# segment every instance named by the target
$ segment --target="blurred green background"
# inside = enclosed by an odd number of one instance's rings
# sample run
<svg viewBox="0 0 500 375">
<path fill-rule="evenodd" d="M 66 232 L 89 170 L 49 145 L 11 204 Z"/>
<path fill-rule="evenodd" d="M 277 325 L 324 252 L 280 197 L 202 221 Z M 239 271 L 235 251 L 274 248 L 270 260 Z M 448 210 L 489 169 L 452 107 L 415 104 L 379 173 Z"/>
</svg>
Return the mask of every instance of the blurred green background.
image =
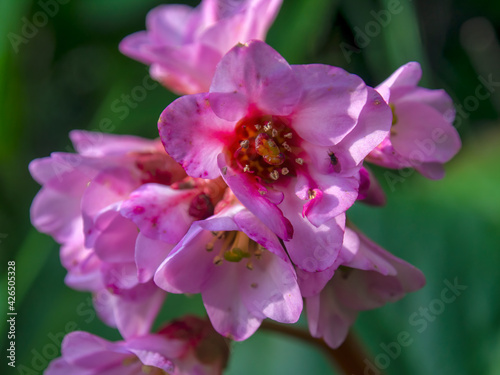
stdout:
<svg viewBox="0 0 500 375">
<path fill-rule="evenodd" d="M 375 358 L 384 351 L 381 346 L 396 340 L 400 332 L 407 331 L 413 341 L 387 364 L 386 374 L 500 374 L 500 130 L 498 116 L 500 105 L 500 3 L 483 0 L 469 1 L 448 0 L 412 2 L 407 0 L 286 0 L 276 22 L 269 33 L 268 42 L 292 63 L 325 63 L 342 67 L 362 77 L 370 86 L 378 84 L 402 64 L 412 60 L 419 61 L 424 69 L 423 85 L 430 88 L 446 88 L 460 111 L 455 124 L 463 138 L 463 149 L 448 166 L 445 180 L 428 181 L 413 172 L 391 190 L 384 179 L 384 171 L 376 169 L 388 197 L 387 207 L 377 209 L 356 205 L 350 211 L 350 218 L 373 239 L 397 255 L 411 262 L 424 271 L 428 281 L 426 287 L 396 303 L 377 310 L 361 313 L 355 329 Z M 23 26 L 44 9 L 47 0 L 0 0 L 0 254 L 2 286 L 0 290 L 1 374 L 41 374 L 50 360 L 58 355 L 56 346 L 65 332 L 76 329 L 84 330 L 116 340 L 119 334 L 100 323 L 89 309 L 89 295 L 71 290 L 63 283 L 65 272 L 58 260 L 58 245 L 50 238 L 35 231 L 29 223 L 29 206 L 39 187 L 30 177 L 27 167 L 30 160 L 48 155 L 53 151 L 72 151 L 67 133 L 73 129 L 98 130 L 104 117 L 113 120 L 109 132 L 157 137 L 156 122 L 161 112 L 175 97 L 160 86 L 148 92 L 145 100 L 133 103 L 129 114 L 122 119 L 111 109 L 112 103 L 139 85 L 147 74 L 146 67 L 121 55 L 117 49 L 118 42 L 128 34 L 143 29 L 147 11 L 165 2 L 154 0 L 65 0 L 54 14 L 47 17 L 47 24 L 23 36 Z M 259 332 L 245 342 L 235 344 L 227 373 L 232 375 L 261 374 L 327 374 L 332 372 L 322 354 L 298 341 L 269 333 Z M 6 366 L 6 273 L 8 260 L 15 260 L 17 273 L 17 369 Z M 203 313 L 199 297 L 169 296 L 161 317 L 171 318 L 187 312 Z M 455 301 L 435 310 L 446 280 L 453 282 L 468 286 Z M 424 326 L 411 324 L 411 317 L 422 308 L 432 308 Z"/>
</svg>

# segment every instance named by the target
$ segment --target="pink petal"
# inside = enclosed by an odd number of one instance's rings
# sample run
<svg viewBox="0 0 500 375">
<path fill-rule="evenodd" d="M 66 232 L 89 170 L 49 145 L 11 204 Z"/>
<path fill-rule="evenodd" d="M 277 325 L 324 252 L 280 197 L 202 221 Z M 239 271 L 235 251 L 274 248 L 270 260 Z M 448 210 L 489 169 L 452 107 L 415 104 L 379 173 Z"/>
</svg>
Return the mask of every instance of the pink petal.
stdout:
<svg viewBox="0 0 500 375">
<path fill-rule="evenodd" d="M 227 184 L 231 189 L 240 202 L 254 214 L 268 227 L 277 235 L 282 239 L 287 240 L 292 237 L 293 229 L 288 219 L 284 217 L 280 209 L 273 203 L 268 200 L 265 195 L 261 195 L 255 186 L 255 182 L 251 180 L 249 176 L 243 173 L 238 173 L 228 166 L 224 155 L 221 154 L 218 161 L 222 176 Z"/>
<path fill-rule="evenodd" d="M 178 47 L 150 47 L 145 51 L 142 52 L 144 56 L 151 56 L 150 59 L 155 61 L 151 66 L 150 73 L 153 79 L 157 80 L 165 86 L 180 95 L 185 94 L 197 94 L 209 91 L 211 80 L 215 71 L 216 67 L 222 56 L 222 53 L 204 45 L 195 44 Z"/>
<path fill-rule="evenodd" d="M 122 203 L 120 213 L 127 218 L 133 221 L 139 228 L 142 233 L 152 239 L 158 239 L 168 243 L 177 243 L 186 233 L 194 219 L 188 213 L 191 200 L 199 192 L 193 189 L 183 190 L 175 190 L 169 187 L 158 184 L 150 183 L 142 186 L 130 194 L 127 200 Z"/>
<path fill-rule="evenodd" d="M 153 43 L 156 43 L 166 45 L 181 45 L 185 40 L 185 36 L 188 30 L 187 29 L 188 22 L 194 11 L 192 7 L 184 5 L 174 4 L 172 5 L 160 5 L 150 11 L 147 16 L 146 23 L 148 31 L 148 35 Z"/>
<path fill-rule="evenodd" d="M 152 366 L 170 373 L 175 373 L 174 363 L 170 359 L 180 356 L 184 348 L 185 344 L 179 341 L 169 340 L 165 337 L 160 335 L 150 334 L 127 340 L 126 347 L 129 351 L 137 356 L 141 363 L 147 366 Z"/>
<path fill-rule="evenodd" d="M 424 163 L 415 166 L 415 169 L 421 173 L 424 177 L 435 180 L 438 180 L 443 178 L 445 174 L 443 164 L 439 163 L 434 163 L 430 162 L 432 163 Z"/>
<path fill-rule="evenodd" d="M 211 274 L 210 281 L 202 295 L 205 308 L 215 330 L 223 336 L 230 337 L 237 341 L 241 341 L 251 336 L 258 328 L 265 316 L 262 312 L 257 316 L 253 315 L 243 301 L 239 283 L 234 281 L 240 279 L 240 273 L 245 270 L 234 264 L 227 264 L 227 262 Z"/>
<path fill-rule="evenodd" d="M 353 129 L 364 106 L 367 98 L 367 88 L 363 81 L 357 76 L 350 74 L 339 68 L 319 64 L 317 65 L 299 65 L 293 66 L 293 70 L 300 79 L 304 89 L 304 93 L 292 117 L 292 126 L 303 139 L 315 145 L 330 146 L 338 143 Z"/>
<path fill-rule="evenodd" d="M 236 93 L 246 98 L 249 103 L 253 103 L 262 113 L 285 116 L 291 113 L 302 95 L 300 84 L 288 63 L 273 49 L 263 42 L 253 40 L 244 45 L 237 45 L 224 56 L 217 67 L 209 93 Z M 217 101 L 213 107 L 214 112 L 222 118 L 232 118 L 234 113 L 230 111 L 228 116 L 224 105 L 226 101 Z"/>
<path fill-rule="evenodd" d="M 239 229 L 245 233 L 248 237 L 261 245 L 265 248 L 285 261 L 289 260 L 277 236 L 261 221 L 248 210 L 243 210 L 234 215 L 234 222 L 238 225 Z"/>
<path fill-rule="evenodd" d="M 346 337 L 350 327 L 356 319 L 358 312 L 347 308 L 343 306 L 337 301 L 333 292 L 328 293 L 324 293 L 306 299 L 306 305 L 309 329 L 313 337 L 322 338 L 332 348 L 337 348 L 342 344 Z"/>
<path fill-rule="evenodd" d="M 387 97 L 387 89 L 391 90 L 402 87 L 408 86 L 412 87 L 417 85 L 420 80 L 422 75 L 422 71 L 419 62 L 409 62 L 396 70 L 392 75 L 379 85 L 375 89 L 380 92 L 386 101 L 387 102 L 392 101 L 392 97 Z"/>
<path fill-rule="evenodd" d="M 72 142 L 77 152 L 83 156 L 97 157 L 110 156 L 125 155 L 131 152 L 137 151 L 146 152 L 153 152 L 158 151 L 157 141 L 145 139 L 140 137 L 125 135 L 118 135 L 80 130 L 72 130 L 69 135 Z"/>
<path fill-rule="evenodd" d="M 452 100 L 450 96 L 445 92 L 447 91 L 441 89 L 437 90 L 433 90 L 419 87 L 415 87 L 415 88 L 396 100 L 394 102 L 420 102 L 432 107 L 436 110 L 443 115 L 451 116 L 447 119 L 450 123 L 454 117 L 455 111 L 454 105 Z"/>
<path fill-rule="evenodd" d="M 299 319 L 302 309 L 302 297 L 297 282 L 297 276 L 292 266 L 288 260 L 286 261 L 268 252 L 264 252 L 261 259 L 253 262 L 254 267 L 251 271 L 240 265 L 240 293 L 247 309 L 256 317 L 263 315 L 276 321 L 283 323 L 294 323 Z"/>
<path fill-rule="evenodd" d="M 289 219 L 294 228 L 294 234 L 293 238 L 285 243 L 288 252 L 293 263 L 303 270 L 310 272 L 315 272 L 322 271 L 330 267 L 335 261 L 341 249 L 344 235 L 345 215 L 342 214 L 332 219 L 317 227 L 310 223 L 308 219 L 304 218 L 301 213 L 303 201 L 293 195 L 287 195 L 282 205 L 285 216 Z"/>
<path fill-rule="evenodd" d="M 213 236 L 210 232 L 204 230 L 195 222 L 186 235 L 160 266 L 156 272 L 154 279 L 155 283 L 161 288 L 172 293 L 189 293 L 193 294 L 200 293 L 203 286 L 208 278 L 213 266 L 213 259 L 216 254 L 206 251 L 205 246 L 211 240 Z"/>
<path fill-rule="evenodd" d="M 80 213 L 80 201 L 71 196 L 68 196 L 62 193 L 43 187 L 35 197 L 31 206 L 30 211 L 31 221 L 33 225 L 38 231 L 52 235 L 56 241 L 63 243 L 69 240 L 73 235 L 75 231 L 84 230 L 79 219 Z"/>
<path fill-rule="evenodd" d="M 344 153 L 352 160 L 349 166 L 355 166 L 360 164 L 368 154 L 388 136 L 392 121 L 392 113 L 389 106 L 385 103 L 381 96 L 374 90 L 368 87 L 368 97 L 359 118 L 358 122 L 354 128 L 339 144 L 337 153 Z"/>
<path fill-rule="evenodd" d="M 355 256 L 359 249 L 360 243 L 358 235 L 352 230 L 346 227 L 343 241 L 342 248 L 338 256 L 333 265 L 323 271 L 317 272 L 309 272 L 299 269 L 296 270 L 300 289 L 303 297 L 307 298 L 319 294 L 330 280 L 331 280 L 335 272 L 340 265 L 350 263 Z"/>
<path fill-rule="evenodd" d="M 301 188 L 297 195 L 304 200 L 308 199 L 304 204 L 302 212 L 314 226 L 318 227 L 348 210 L 357 199 L 359 182 L 357 178 L 353 177 L 348 178 L 344 177 L 338 177 L 334 174 L 326 175 L 315 173 L 314 178 L 317 186 L 309 187 L 306 194 L 304 194 L 303 184 L 297 183 Z M 311 190 L 314 191 L 315 197 L 311 199 L 307 196 Z"/>
<path fill-rule="evenodd" d="M 135 260 L 137 267 L 137 273 L 139 282 L 144 283 L 152 279 L 156 271 L 161 264 L 167 257 L 171 250 L 173 249 L 174 245 L 168 244 L 162 241 L 151 239 L 140 233 L 137 237 L 135 252 Z"/>
<path fill-rule="evenodd" d="M 80 368 L 77 366 L 67 363 L 64 358 L 58 358 L 52 361 L 51 361 L 48 367 L 43 374 L 48 375 L 65 375 L 69 374 L 76 375 L 92 375 L 96 373 L 92 370 Z"/>
<path fill-rule="evenodd" d="M 224 148 L 226 139 L 230 138 L 234 129 L 234 123 L 223 120 L 214 115 L 211 109 L 205 94 L 200 94 L 181 97 L 168 106 L 163 112 L 158 123 L 161 138 L 165 146 L 167 153 L 183 166 L 188 174 L 193 177 L 210 178 L 216 178 L 220 174 L 217 165 L 217 157 Z"/>
<path fill-rule="evenodd" d="M 124 338 L 128 338 L 146 334 L 149 332 L 166 296 L 165 292 L 157 287 L 152 281 L 145 284 L 140 284 L 131 289 L 116 290 L 114 294 L 110 293 L 105 290 L 100 291 L 94 301 L 94 306 L 99 316 L 109 325 L 117 327 Z"/>
<path fill-rule="evenodd" d="M 109 215 L 106 221 L 109 220 L 107 224 L 98 234 L 93 244 L 96 253 L 100 259 L 106 262 L 134 262 L 134 257 L 135 247 L 138 231 L 137 226 L 131 221 L 121 216 L 118 212 L 111 210 L 113 217 L 111 221 Z M 96 216 L 96 228 L 100 228 L 100 216 Z"/>
<path fill-rule="evenodd" d="M 131 191 L 138 187 L 139 182 L 134 179 L 130 170 L 123 168 L 112 168 L 101 171 L 92 181 L 83 195 L 81 202 L 81 208 L 84 221 L 84 229 L 87 240 L 87 246 L 91 247 L 93 244 L 92 239 L 96 236 L 96 232 L 104 230 L 106 226 L 111 222 L 111 216 L 106 222 L 102 217 L 100 228 L 96 228 L 95 220 L 102 211 L 104 212 L 112 210 L 108 206 L 114 205 L 127 198 Z"/>
<path fill-rule="evenodd" d="M 84 368 L 97 370 L 111 367 L 113 364 L 118 365 L 127 357 L 126 353 L 121 353 L 114 351 L 112 343 L 99 337 L 86 332 L 76 331 L 68 334 L 65 338 L 62 344 L 62 350 L 63 358 L 69 363 Z"/>
<path fill-rule="evenodd" d="M 398 121 L 393 127 L 396 135 L 391 136 L 391 142 L 397 152 L 407 158 L 421 162 L 439 162 L 443 163 L 448 161 L 457 153 L 461 146 L 461 142 L 458 134 L 455 128 L 438 112 L 434 109 L 424 104 L 416 102 L 402 102 L 395 106 L 395 110 Z"/>
</svg>

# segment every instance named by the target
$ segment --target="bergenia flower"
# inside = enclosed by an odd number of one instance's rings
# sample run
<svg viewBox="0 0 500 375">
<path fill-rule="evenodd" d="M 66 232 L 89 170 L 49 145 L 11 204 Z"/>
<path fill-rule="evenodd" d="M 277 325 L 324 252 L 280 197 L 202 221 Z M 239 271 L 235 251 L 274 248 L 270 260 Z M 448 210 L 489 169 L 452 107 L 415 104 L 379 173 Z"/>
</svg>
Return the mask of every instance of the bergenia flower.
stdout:
<svg viewBox="0 0 500 375">
<path fill-rule="evenodd" d="M 147 30 L 130 35 L 121 42 L 120 49 L 124 54 L 151 66 L 150 73 L 152 77 L 177 94 L 192 94 L 208 91 L 216 66 L 224 54 L 235 45 L 254 39 L 264 40 L 268 29 L 274 20 L 283 0 L 203 0 L 199 6 L 194 9 L 186 5 L 162 5 L 152 10 L 147 17 Z"/>
<path fill-rule="evenodd" d="M 375 90 L 366 86 L 360 78 L 339 68 L 323 65 L 307 65 L 291 66 L 273 49 L 261 41 L 253 41 L 233 47 L 219 63 L 209 92 L 181 97 L 168 106 L 162 114 L 159 123 L 160 136 L 169 155 L 179 162 L 191 177 L 213 179 L 221 175 L 242 204 L 283 240 L 294 263 L 308 271 L 324 270 L 332 265 L 341 248 L 345 221 L 344 213 L 358 197 L 359 169 L 365 156 L 387 136 L 391 123 L 391 110 Z"/>
<path fill-rule="evenodd" d="M 389 78 L 375 88 L 391 107 L 393 112 L 392 128 L 389 136 L 373 151 L 369 154 L 367 161 L 389 168 L 399 169 L 413 167 L 426 177 L 433 179 L 441 179 L 444 175 L 443 164 L 449 161 L 460 149 L 461 143 L 458 133 L 452 124 L 454 119 L 455 110 L 450 96 L 443 90 L 432 90 L 416 86 L 422 77 L 421 66 L 416 62 L 411 62 L 397 69 Z"/>
<path fill-rule="evenodd" d="M 86 332 L 77 331 L 69 333 L 62 342 L 62 357 L 53 360 L 44 374 L 48 375 L 69 375 L 107 374 L 140 375 L 146 374 L 155 375 L 167 374 L 176 375 L 220 375 L 227 364 L 229 353 L 229 348 L 224 338 L 217 334 L 206 320 L 191 316 L 187 316 L 172 322 L 155 334 L 147 334 L 129 339 L 125 341 L 111 342 Z"/>
<path fill-rule="evenodd" d="M 110 325 L 118 328 L 124 337 L 147 332 L 163 302 L 166 294 L 151 282 L 155 270 L 165 258 L 176 242 L 184 236 L 192 222 L 212 215 L 214 206 L 222 196 L 225 186 L 222 181 L 202 181 L 187 177 L 183 169 L 166 154 L 159 140 L 154 141 L 128 136 L 120 136 L 78 131 L 74 131 L 70 135 L 78 154 L 54 153 L 51 157 L 35 160 L 29 165 L 32 176 L 44 186 L 34 199 L 31 211 L 33 224 L 39 231 L 52 235 L 61 245 L 61 260 L 68 272 L 66 283 L 75 289 L 92 292 L 96 296 L 109 296 L 104 303 L 101 297 L 95 305 L 100 317 Z"/>
<path fill-rule="evenodd" d="M 284 323 L 293 323 L 297 321 L 302 309 L 302 297 L 298 286 L 294 269 L 277 237 L 258 219 L 237 202 L 224 206 L 215 216 L 194 223 L 187 234 L 158 269 L 154 278 L 157 285 L 170 293 L 201 293 L 207 313 L 216 331 L 235 340 L 245 340 L 257 330 L 263 319 L 268 318 Z"/>
<path fill-rule="evenodd" d="M 334 274 L 323 289 L 321 283 L 321 275 L 307 275 L 303 273 L 299 274 L 302 293 L 306 299 L 306 304 L 309 329 L 313 337 L 322 337 L 330 347 L 337 348 L 344 340 L 347 335 L 349 328 L 355 321 L 359 311 L 377 308 L 389 302 L 394 302 L 400 299 L 407 293 L 415 291 L 423 287 L 425 283 L 425 279 L 422 273 L 412 265 L 394 256 L 377 245 L 360 233 L 346 227 L 346 239 L 341 254 L 342 262 L 338 269 L 324 272 L 330 274 L 323 278 L 323 284 L 334 272 Z"/>
</svg>

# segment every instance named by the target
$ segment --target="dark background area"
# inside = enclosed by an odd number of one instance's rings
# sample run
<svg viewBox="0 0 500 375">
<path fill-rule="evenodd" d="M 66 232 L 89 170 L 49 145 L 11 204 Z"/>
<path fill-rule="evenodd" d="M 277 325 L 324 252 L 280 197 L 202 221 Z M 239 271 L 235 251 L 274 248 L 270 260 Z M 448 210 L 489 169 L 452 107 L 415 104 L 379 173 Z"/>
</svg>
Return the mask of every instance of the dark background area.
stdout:
<svg viewBox="0 0 500 375">
<path fill-rule="evenodd" d="M 500 3 L 491 1 L 325 0 L 286 0 L 266 40 L 292 64 L 322 63 L 339 66 L 362 77 L 369 84 L 375 86 L 408 60 L 420 62 L 424 72 L 421 85 L 431 88 L 445 88 L 453 99 L 458 111 L 455 125 L 463 138 L 463 149 L 447 167 L 447 175 L 442 181 L 428 181 L 413 172 L 391 189 L 381 168 L 376 171 L 387 193 L 388 203 L 383 209 L 356 205 L 349 211 L 351 219 L 376 242 L 425 271 L 427 287 L 379 310 L 361 313 L 355 329 L 375 358 L 402 332 L 408 332 L 412 342 L 387 363 L 386 374 L 500 374 L 500 166 L 500 130 L 498 116 L 500 108 Z M 122 37 L 143 29 L 147 11 L 165 2 L 153 0 L 66 0 L 48 12 L 44 6 L 55 1 L 1 0 L 0 5 L 0 250 L 1 270 L 0 311 L 4 317 L 7 308 L 6 281 L 7 260 L 16 260 L 17 277 L 16 311 L 17 370 L 11 371 L 6 361 L 6 318 L 0 320 L 1 373 L 40 374 L 57 352 L 63 333 L 79 328 L 115 340 L 120 336 L 94 317 L 88 294 L 70 290 L 63 282 L 65 272 L 58 260 L 58 244 L 30 227 L 29 206 L 39 187 L 29 176 L 28 162 L 56 151 L 72 151 L 67 132 L 73 129 L 87 129 L 157 138 L 156 120 L 163 109 L 176 97 L 161 87 L 149 91 L 143 100 L 133 101 L 126 116 L 112 109 L 143 82 L 148 73 L 147 67 L 120 54 L 117 47 Z M 259 332 L 247 341 L 235 344 L 227 374 L 329 374 L 328 362 L 315 349 L 288 338 Z M 161 317 L 170 318 L 189 312 L 204 313 L 199 297 L 169 296 Z M 438 304 L 447 281 L 467 286 L 452 303 Z M 111 119 L 112 125 L 103 130 L 103 119 Z M 32 30 L 26 23 L 45 24 Z M 415 324 L 415 314 L 426 323 Z M 423 319 L 421 312 L 430 309 Z"/>
</svg>

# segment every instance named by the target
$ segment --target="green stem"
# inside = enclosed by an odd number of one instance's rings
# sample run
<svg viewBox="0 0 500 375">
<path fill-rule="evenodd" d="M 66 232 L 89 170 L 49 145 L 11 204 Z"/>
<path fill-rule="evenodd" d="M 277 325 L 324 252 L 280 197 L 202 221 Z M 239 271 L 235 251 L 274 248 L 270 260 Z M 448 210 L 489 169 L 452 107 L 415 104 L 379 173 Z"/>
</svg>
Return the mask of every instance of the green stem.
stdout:
<svg viewBox="0 0 500 375">
<path fill-rule="evenodd" d="M 265 320 L 260 327 L 265 330 L 284 334 L 301 340 L 311 344 L 322 350 L 333 367 L 339 370 L 346 375 L 364 375 L 365 359 L 369 358 L 361 344 L 351 331 L 341 346 L 336 349 L 331 348 L 321 339 L 312 337 L 307 331 L 290 325 L 284 325 Z"/>
</svg>

